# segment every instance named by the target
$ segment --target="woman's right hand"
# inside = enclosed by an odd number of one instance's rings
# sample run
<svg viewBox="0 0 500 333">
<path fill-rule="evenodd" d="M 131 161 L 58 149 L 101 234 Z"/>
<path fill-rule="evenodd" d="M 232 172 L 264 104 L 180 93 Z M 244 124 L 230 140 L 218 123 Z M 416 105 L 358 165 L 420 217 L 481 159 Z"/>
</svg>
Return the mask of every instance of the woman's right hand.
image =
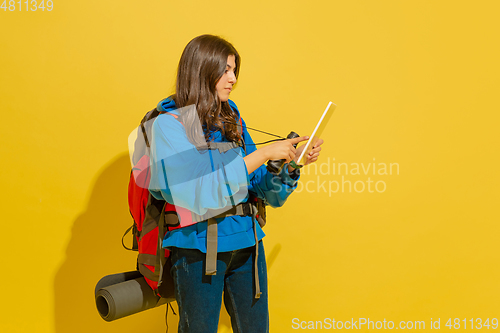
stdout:
<svg viewBox="0 0 500 333">
<path fill-rule="evenodd" d="M 308 136 L 299 137 L 291 139 L 287 139 L 282 141 L 278 141 L 271 144 L 262 148 L 264 151 L 267 160 L 278 160 L 285 159 L 285 163 L 289 162 L 295 158 L 296 150 L 297 149 L 293 146 L 298 143 L 309 139 Z"/>
<path fill-rule="evenodd" d="M 268 160 L 276 160 L 285 159 L 285 162 L 289 162 L 295 157 L 296 149 L 292 146 L 295 144 L 308 139 L 310 137 L 306 136 L 305 137 L 301 137 L 279 141 L 258 149 L 250 154 L 244 157 L 244 161 L 249 175 Z"/>
</svg>

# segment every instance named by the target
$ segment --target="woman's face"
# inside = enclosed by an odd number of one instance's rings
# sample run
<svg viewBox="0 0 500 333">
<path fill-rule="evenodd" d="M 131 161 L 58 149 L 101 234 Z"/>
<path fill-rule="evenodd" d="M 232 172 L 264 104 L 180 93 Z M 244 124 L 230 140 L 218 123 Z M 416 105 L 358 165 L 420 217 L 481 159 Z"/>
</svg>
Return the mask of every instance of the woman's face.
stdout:
<svg viewBox="0 0 500 333">
<path fill-rule="evenodd" d="M 219 80 L 216 86 L 217 93 L 221 101 L 224 102 L 229 99 L 229 95 L 231 91 L 233 86 L 236 82 L 235 71 L 235 55 L 229 55 L 227 61 L 226 71 L 223 75 Z"/>
</svg>

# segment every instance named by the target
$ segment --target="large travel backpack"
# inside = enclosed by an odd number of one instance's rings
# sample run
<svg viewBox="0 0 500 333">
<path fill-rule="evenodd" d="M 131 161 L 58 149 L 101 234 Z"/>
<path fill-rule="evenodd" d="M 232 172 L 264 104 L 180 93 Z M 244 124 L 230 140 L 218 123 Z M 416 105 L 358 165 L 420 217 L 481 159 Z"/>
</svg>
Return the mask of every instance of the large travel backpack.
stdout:
<svg viewBox="0 0 500 333">
<path fill-rule="evenodd" d="M 158 223 L 165 220 L 165 210 L 172 216 L 178 212 L 186 214 L 182 208 L 173 206 L 164 201 L 155 199 L 148 190 L 151 174 L 149 153 L 150 145 L 149 140 L 153 121 L 161 112 L 154 109 L 145 114 L 141 122 L 137 137 L 133 159 L 134 165 L 131 171 L 128 189 L 128 202 L 130 212 L 134 221 L 133 225 L 126 231 L 123 237 L 132 229 L 133 239 L 132 248 L 126 247 L 122 239 L 123 246 L 128 249 L 138 251 L 137 268 L 144 277 L 149 286 L 160 296 L 167 298 L 173 298 L 173 283 L 169 274 L 165 274 L 165 279 L 163 272 L 169 270 L 169 251 L 161 248 L 161 241 L 166 232 L 164 223 Z M 172 229 L 178 223 L 173 222 Z M 177 117 L 176 115 L 170 113 L 171 116 Z M 175 219 L 179 218 L 175 215 Z"/>
<path fill-rule="evenodd" d="M 128 191 L 128 200 L 130 212 L 135 224 L 128 228 L 122 238 L 122 244 L 126 249 L 138 251 L 137 268 L 144 277 L 149 286 L 154 290 L 156 294 L 164 298 L 174 299 L 173 281 L 170 272 L 171 263 L 168 250 L 162 248 L 163 239 L 167 231 L 194 224 L 191 212 L 184 208 L 173 205 L 165 201 L 156 199 L 148 190 L 151 175 L 149 154 L 150 144 L 149 140 L 153 121 L 159 114 L 166 113 L 179 120 L 177 114 L 166 112 L 159 112 L 156 108 L 147 113 L 141 121 L 137 142 L 145 143 L 145 145 L 137 145 L 132 159 L 134 164 L 130 177 Z M 247 216 L 253 216 L 263 226 L 265 222 L 265 205 L 262 200 L 255 198 L 250 198 L 247 203 L 239 204 L 223 214 L 209 218 L 207 225 L 207 251 L 206 274 L 211 275 L 216 273 L 217 243 L 217 225 L 215 218 L 234 215 Z M 131 249 L 124 244 L 124 238 L 131 230 L 133 235 L 133 244 Z M 261 294 L 256 280 L 257 297 Z M 212 144 L 211 146 L 215 149 L 220 146 Z M 242 123 L 240 118 L 240 132 Z"/>
</svg>

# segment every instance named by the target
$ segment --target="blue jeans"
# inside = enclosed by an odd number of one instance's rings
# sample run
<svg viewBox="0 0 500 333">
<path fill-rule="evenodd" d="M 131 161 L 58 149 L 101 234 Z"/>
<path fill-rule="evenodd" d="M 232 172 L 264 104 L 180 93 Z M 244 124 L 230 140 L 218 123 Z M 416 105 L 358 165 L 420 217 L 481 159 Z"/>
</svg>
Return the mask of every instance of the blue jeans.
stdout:
<svg viewBox="0 0 500 333">
<path fill-rule="evenodd" d="M 230 316 L 233 332 L 242 333 L 254 333 L 269 332 L 268 292 L 267 287 L 267 271 L 263 244 L 260 240 L 258 260 L 259 281 L 262 294 L 259 300 L 255 298 L 254 264 L 255 254 L 255 246 L 239 250 L 217 253 L 217 275 L 205 275 L 205 253 L 194 249 L 173 248 L 171 253 L 172 265 L 171 273 L 174 281 L 175 295 L 179 308 L 179 333 L 206 333 L 217 332 L 222 299 Z"/>
</svg>

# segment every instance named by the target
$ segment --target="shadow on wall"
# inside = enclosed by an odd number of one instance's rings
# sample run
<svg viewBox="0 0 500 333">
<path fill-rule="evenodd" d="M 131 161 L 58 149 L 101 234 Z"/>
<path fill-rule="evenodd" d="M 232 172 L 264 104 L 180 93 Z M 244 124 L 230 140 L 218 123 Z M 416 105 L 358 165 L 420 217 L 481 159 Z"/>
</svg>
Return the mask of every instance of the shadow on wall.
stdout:
<svg viewBox="0 0 500 333">
<path fill-rule="evenodd" d="M 98 313 L 95 305 L 94 290 L 96 284 L 103 276 L 135 269 L 137 252 L 127 251 L 122 247 L 121 238 L 124 232 L 133 222 L 128 209 L 127 192 L 130 173 L 130 161 L 127 153 L 123 153 L 102 168 L 93 186 L 86 211 L 76 218 L 73 225 L 71 238 L 67 247 L 66 258 L 57 273 L 54 280 L 55 300 L 55 333 L 90 332 L 94 333 L 161 332 L 165 330 L 165 305 L 111 322 L 104 321 Z M 222 305 L 218 332 L 223 333 L 231 331 L 230 317 Z M 168 332 L 177 333 L 178 317 L 169 310 L 168 317 Z M 277 243 L 268 257 L 268 266 L 270 269 L 282 246 Z M 177 314 L 177 304 L 173 302 L 173 307 Z"/>
<path fill-rule="evenodd" d="M 115 158 L 100 171 L 93 186 L 86 211 L 76 218 L 73 225 L 71 238 L 67 247 L 66 258 L 56 275 L 54 280 L 55 300 L 55 332 L 60 333 L 94 332 L 92 333 L 159 332 L 165 331 L 165 317 L 166 305 L 111 322 L 104 321 L 98 313 L 95 305 L 94 292 L 95 285 L 103 276 L 135 269 L 137 253 L 125 250 L 122 246 L 121 239 L 124 232 L 133 222 L 128 209 L 127 195 L 128 181 L 130 174 L 130 161 L 127 153 L 123 153 Z M 177 332 L 178 317 L 173 315 L 169 310 L 168 320 L 169 332 Z M 175 302 L 173 306 L 177 313 Z"/>
</svg>

